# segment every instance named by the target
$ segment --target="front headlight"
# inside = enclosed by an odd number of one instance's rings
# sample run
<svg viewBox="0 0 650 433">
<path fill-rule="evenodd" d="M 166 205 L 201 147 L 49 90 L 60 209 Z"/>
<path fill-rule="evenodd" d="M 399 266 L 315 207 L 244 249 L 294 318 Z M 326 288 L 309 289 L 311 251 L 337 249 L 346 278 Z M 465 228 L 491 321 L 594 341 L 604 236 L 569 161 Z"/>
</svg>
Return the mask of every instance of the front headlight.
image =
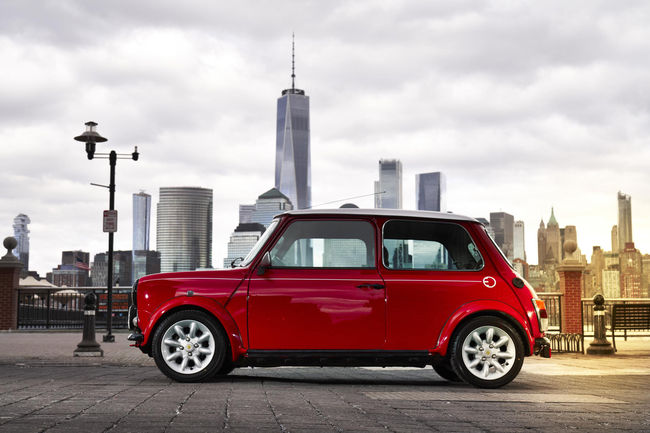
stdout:
<svg viewBox="0 0 650 433">
<path fill-rule="evenodd" d="M 532 299 L 533 304 L 538 320 L 539 328 L 541 332 L 545 332 L 548 328 L 548 316 L 544 301 L 539 299 Z"/>
</svg>

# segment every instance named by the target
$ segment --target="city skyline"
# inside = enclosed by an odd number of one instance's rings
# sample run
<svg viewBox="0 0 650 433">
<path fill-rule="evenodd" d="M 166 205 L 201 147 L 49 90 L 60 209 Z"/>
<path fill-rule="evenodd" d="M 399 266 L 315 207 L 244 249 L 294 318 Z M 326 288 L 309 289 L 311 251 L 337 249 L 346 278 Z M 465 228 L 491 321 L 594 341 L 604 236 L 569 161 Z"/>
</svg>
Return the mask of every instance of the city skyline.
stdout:
<svg viewBox="0 0 650 433">
<path fill-rule="evenodd" d="M 0 212 L 6 236 L 11 235 L 13 218 L 21 212 L 30 216 L 30 268 L 43 274 L 60 262 L 60 251 L 80 249 L 94 253 L 106 251 L 106 235 L 102 233 L 101 214 L 107 207 L 107 192 L 88 183 L 108 183 L 108 164 L 88 163 L 82 146 L 72 139 L 89 119 L 110 142 L 98 145 L 97 151 L 129 151 L 137 144 L 141 157 L 136 164 L 118 165 L 116 203 L 120 218 L 115 250 L 131 249 L 131 195 L 141 189 L 152 191 L 169 184 L 199 186 L 214 189 L 213 264 L 221 263 L 238 216 L 238 204 L 273 187 L 277 90 L 289 84 L 291 30 L 300 46 L 300 87 L 309 89 L 311 108 L 312 203 L 317 204 L 371 193 L 378 158 L 397 158 L 404 164 L 403 208 L 415 209 L 415 174 L 438 169 L 447 175 L 447 209 L 464 215 L 485 217 L 502 210 L 525 222 L 528 262 L 536 263 L 536 227 L 553 206 L 561 224 L 578 226 L 578 244 L 584 253 L 596 244 L 609 251 L 611 227 L 618 224 L 617 190 L 633 197 L 632 222 L 636 249 L 650 252 L 650 200 L 645 190 L 650 178 L 645 166 L 650 158 L 648 116 L 643 97 L 650 89 L 645 76 L 649 30 L 643 18 L 650 10 L 650 5 L 564 4 L 549 2 L 532 10 L 524 4 L 375 5 L 371 3 L 326 5 L 282 3 L 258 7 L 252 15 L 246 3 L 231 5 L 226 13 L 219 7 L 183 8 L 183 20 L 172 7 L 153 9 L 145 2 L 133 8 L 119 3 L 92 5 L 74 1 L 35 8 L 28 2 L 0 4 L 0 31 L 7 63 L 1 83 L 0 155 L 6 166 Z M 371 197 L 352 200 L 361 207 L 374 207 Z M 283 16 L 300 16 L 288 30 Z M 90 38 L 83 24 L 90 22 L 97 27 Z M 384 34 L 387 27 L 395 29 L 390 39 Z"/>
</svg>

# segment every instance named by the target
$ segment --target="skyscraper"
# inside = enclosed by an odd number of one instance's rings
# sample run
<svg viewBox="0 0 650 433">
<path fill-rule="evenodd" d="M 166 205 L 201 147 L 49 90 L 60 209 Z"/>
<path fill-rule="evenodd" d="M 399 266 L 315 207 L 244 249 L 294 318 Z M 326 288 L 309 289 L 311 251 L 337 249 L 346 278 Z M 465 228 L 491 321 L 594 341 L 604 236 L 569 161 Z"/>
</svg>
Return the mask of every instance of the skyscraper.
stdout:
<svg viewBox="0 0 650 433">
<path fill-rule="evenodd" d="M 14 218 L 13 228 L 14 230 L 14 237 L 17 241 L 17 245 L 13 252 L 14 255 L 21 261 L 24 266 L 22 271 L 27 272 L 29 268 L 29 232 L 27 225 L 31 223 L 31 221 L 27 215 L 21 213 Z"/>
<path fill-rule="evenodd" d="M 240 223 L 235 229 L 231 236 L 227 246 L 227 255 L 224 259 L 224 268 L 229 268 L 234 259 L 246 257 L 264 232 L 265 228 L 261 223 Z"/>
<path fill-rule="evenodd" d="M 623 251 L 625 248 L 627 243 L 633 243 L 632 228 L 631 196 L 618 191 L 618 251 Z"/>
<path fill-rule="evenodd" d="M 396 159 L 379 159 L 379 180 L 374 182 L 375 196 L 375 208 L 381 208 L 402 209 L 402 162 Z"/>
<path fill-rule="evenodd" d="M 526 262 L 525 244 L 524 231 L 524 222 L 520 220 L 514 222 L 513 239 L 513 259 L 520 259 Z"/>
<path fill-rule="evenodd" d="M 514 218 L 513 215 L 503 212 L 494 212 L 490 214 L 490 225 L 494 230 L 495 237 L 494 239 L 496 243 L 501 249 L 508 259 L 512 261 L 513 257 Z"/>
<path fill-rule="evenodd" d="M 446 180 L 445 175 L 441 172 L 432 172 L 426 173 L 416 174 L 416 190 L 417 210 L 446 211 Z"/>
<path fill-rule="evenodd" d="M 128 266 L 132 273 L 130 277 L 131 281 L 135 281 L 139 278 L 147 274 L 147 261 L 150 256 L 148 253 L 149 247 L 151 214 L 151 196 L 143 191 L 133 195 L 133 240 L 131 264 Z M 121 281 L 123 285 L 126 280 L 122 278 Z M 92 283 L 95 284 L 95 279 Z M 104 283 L 106 278 L 104 277 Z"/>
<path fill-rule="evenodd" d="M 277 101 L 277 124 L 275 174 L 275 187 L 288 197 L 296 209 L 311 208 L 311 179 L 310 156 L 310 124 L 309 97 L 305 95 L 305 91 L 295 88 L 295 46 L 292 42 L 292 87 L 282 91 L 282 95 Z"/>
<path fill-rule="evenodd" d="M 211 268 L 212 254 L 213 190 L 209 189 L 196 187 L 160 187 L 160 200 L 157 206 L 157 248 L 161 256 L 161 272 L 167 272 L 194 270 L 198 268 Z"/>
<path fill-rule="evenodd" d="M 151 209 L 151 196 L 143 191 L 133 195 L 133 251 L 142 250 L 149 250 L 150 231 Z"/>
</svg>

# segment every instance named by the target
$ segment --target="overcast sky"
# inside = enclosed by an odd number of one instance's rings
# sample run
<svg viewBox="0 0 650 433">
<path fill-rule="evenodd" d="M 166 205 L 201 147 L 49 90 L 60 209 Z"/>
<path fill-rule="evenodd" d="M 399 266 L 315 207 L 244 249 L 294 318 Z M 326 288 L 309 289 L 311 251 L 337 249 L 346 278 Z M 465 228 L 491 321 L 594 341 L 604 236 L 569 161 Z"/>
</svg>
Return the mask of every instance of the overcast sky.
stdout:
<svg viewBox="0 0 650 433">
<path fill-rule="evenodd" d="M 276 98 L 290 85 L 291 33 L 296 33 L 296 86 L 305 90 L 311 102 L 312 203 L 316 204 L 372 193 L 380 158 L 398 158 L 403 162 L 404 208 L 415 209 L 415 173 L 438 171 L 446 173 L 448 210 L 486 219 L 491 211 L 506 211 L 525 222 L 528 262 L 537 263 L 536 232 L 541 218 L 548 222 L 552 205 L 560 226 L 577 225 L 578 245 L 589 257 L 594 244 L 610 249 L 610 230 L 617 221 L 617 190 L 632 195 L 633 233 L 638 249 L 650 254 L 650 139 L 650 3 L 643 1 L 444 1 L 300 1 L 290 2 L 112 1 L 108 2 L 3 0 L 0 4 L 0 158 L 2 162 L 0 220 L 5 236 L 12 235 L 13 218 L 21 212 L 30 216 L 30 268 L 44 274 L 60 263 L 61 250 L 83 249 L 93 255 L 107 249 L 107 236 L 102 233 L 101 214 L 108 206 L 108 192 L 89 183 L 108 184 L 108 161 L 86 159 L 83 144 L 73 141 L 89 119 L 99 123 L 98 131 L 110 141 L 98 145 L 98 151 L 132 152 L 136 144 L 141 154 L 140 161 L 118 160 L 116 206 L 120 213 L 115 249 L 132 249 L 131 193 L 143 190 L 153 195 L 152 249 L 155 245 L 155 206 L 160 186 L 200 186 L 214 189 L 213 266 L 221 266 L 228 238 L 238 221 L 238 203 L 251 203 L 274 184 Z M 373 198 L 352 200 L 362 207 L 373 207 Z"/>
</svg>

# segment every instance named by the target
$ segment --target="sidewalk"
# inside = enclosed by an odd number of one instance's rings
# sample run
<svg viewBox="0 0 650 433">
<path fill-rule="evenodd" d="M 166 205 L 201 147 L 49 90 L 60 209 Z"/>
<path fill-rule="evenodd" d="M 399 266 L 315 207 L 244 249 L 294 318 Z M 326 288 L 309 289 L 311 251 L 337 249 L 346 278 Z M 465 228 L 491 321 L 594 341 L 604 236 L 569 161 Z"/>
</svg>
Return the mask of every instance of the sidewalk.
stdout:
<svg viewBox="0 0 650 433">
<path fill-rule="evenodd" d="M 105 343 L 101 341 L 103 333 L 97 333 L 96 339 L 104 351 L 104 357 L 74 357 L 73 352 L 82 338 L 81 330 L 72 332 L 44 331 L 40 332 L 28 331 L 18 331 L 0 332 L 0 364 L 51 365 L 101 365 L 124 366 L 154 366 L 154 360 L 136 348 L 127 340 L 128 332 L 118 331 L 114 333 L 115 343 Z M 618 352 L 611 356 L 594 356 L 571 353 L 563 354 L 553 354 L 551 360 L 532 356 L 525 359 L 524 370 L 536 374 L 566 374 L 569 370 L 574 374 L 583 375 L 641 373 L 650 375 L 650 337 L 631 337 L 625 342 L 623 338 L 617 339 Z M 587 338 L 584 345 L 588 347 L 591 340 Z"/>
</svg>

